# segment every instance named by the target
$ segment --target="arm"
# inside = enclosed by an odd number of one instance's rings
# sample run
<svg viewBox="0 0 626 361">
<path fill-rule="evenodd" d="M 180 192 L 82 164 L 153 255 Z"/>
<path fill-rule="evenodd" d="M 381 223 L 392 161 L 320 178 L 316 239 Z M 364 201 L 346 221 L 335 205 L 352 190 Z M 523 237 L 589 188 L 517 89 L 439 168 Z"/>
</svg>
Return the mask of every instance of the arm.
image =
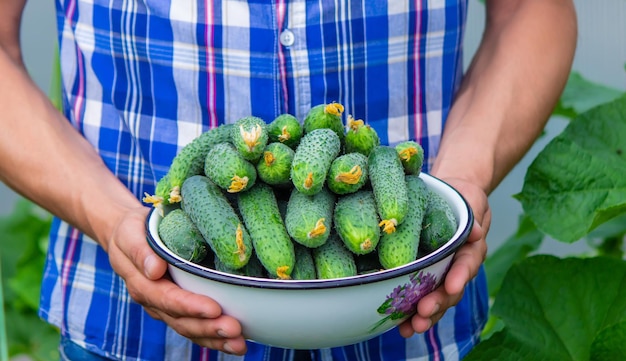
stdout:
<svg viewBox="0 0 626 361">
<path fill-rule="evenodd" d="M 414 332 L 423 332 L 442 317 L 446 309 L 456 304 L 461 299 L 464 287 L 477 273 L 487 253 L 486 237 L 491 219 L 487 197 L 528 150 L 543 129 L 566 82 L 571 66 L 576 45 L 577 27 L 574 6 L 571 0 L 487 0 L 486 28 L 479 48 L 465 76 L 447 120 L 439 152 L 431 173 L 449 182 L 464 195 L 472 207 L 476 221 L 468 242 L 459 251 L 442 287 L 420 301 L 417 315 L 401 326 L 402 335 L 409 336 Z"/>
<path fill-rule="evenodd" d="M 107 168 L 93 148 L 52 105 L 29 77 L 22 61 L 19 44 L 19 30 L 21 14 L 26 0 L 0 1 L 0 73 L 2 77 L 0 84 L 0 126 L 6 134 L 0 144 L 0 179 L 12 189 L 73 225 L 98 242 L 108 253 L 112 267 L 126 282 L 130 295 L 154 317 L 163 320 L 183 335 L 204 346 L 232 352 L 245 352 L 245 346 L 239 323 L 230 317 L 221 315 L 221 308 L 211 299 L 184 291 L 163 277 L 167 269 L 166 263 L 153 253 L 145 240 L 144 222 L 148 211 Z"/>
</svg>

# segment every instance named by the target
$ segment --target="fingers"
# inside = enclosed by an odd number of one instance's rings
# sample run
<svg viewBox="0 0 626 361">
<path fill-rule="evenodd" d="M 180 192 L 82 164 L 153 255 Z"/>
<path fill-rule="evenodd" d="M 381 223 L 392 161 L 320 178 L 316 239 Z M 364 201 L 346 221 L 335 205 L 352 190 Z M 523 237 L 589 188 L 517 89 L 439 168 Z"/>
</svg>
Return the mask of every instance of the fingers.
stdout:
<svg viewBox="0 0 626 361">
<path fill-rule="evenodd" d="M 447 293 L 452 294 L 456 294 L 462 292 L 466 284 L 477 275 L 480 268 L 486 257 L 487 251 L 487 246 L 484 238 L 478 241 L 467 243 L 457 251 L 456 255 L 451 267 L 446 276 L 444 283 Z"/>
<path fill-rule="evenodd" d="M 238 321 L 229 316 L 223 316 L 209 321 L 195 318 L 170 318 L 166 314 L 164 321 L 181 335 L 190 339 L 195 343 L 201 346 L 233 354 L 243 355 L 247 350 L 245 339 L 241 334 L 241 327 Z"/>
<path fill-rule="evenodd" d="M 475 231 L 481 236 L 478 240 L 466 243 L 458 250 L 451 266 L 442 285 L 429 294 L 424 297 L 418 302 L 416 314 L 399 326 L 400 334 L 408 338 L 416 332 L 421 333 L 425 332 L 441 319 L 447 310 L 457 304 L 463 296 L 465 285 L 476 276 L 486 256 L 487 248 L 481 229 Z M 472 232 L 480 226 L 476 223 Z"/>
<path fill-rule="evenodd" d="M 415 333 L 423 333 L 427 331 L 442 318 L 447 310 L 457 304 L 461 299 L 463 295 L 463 291 L 455 295 L 451 295 L 447 294 L 443 286 L 440 286 L 430 294 L 418 303 L 418 312 L 406 321 L 399 325 L 399 330 L 401 335 L 406 338 L 410 337 Z"/>
<path fill-rule="evenodd" d="M 129 213 L 117 227 L 114 232 L 111 240 L 109 240 L 109 255 L 117 249 L 122 252 L 125 257 L 131 260 L 137 270 L 141 272 L 148 278 L 152 280 L 156 280 L 164 276 L 167 270 L 167 264 L 164 260 L 157 256 L 149 246 L 145 239 L 144 223 L 149 211 L 147 208 L 143 207 Z"/>
<path fill-rule="evenodd" d="M 144 224 L 147 213 L 141 210 L 128 215 L 118 226 L 108 244 L 108 251 L 110 262 L 115 272 L 123 278 L 131 298 L 144 307 L 147 313 L 154 318 L 163 321 L 181 335 L 202 346 L 234 354 L 242 354 L 246 352 L 246 344 L 242 334 L 241 325 L 236 319 L 222 314 L 222 310 L 219 304 L 209 297 L 193 293 L 182 289 L 166 277 L 167 263 L 155 254 L 146 241 Z"/>
</svg>

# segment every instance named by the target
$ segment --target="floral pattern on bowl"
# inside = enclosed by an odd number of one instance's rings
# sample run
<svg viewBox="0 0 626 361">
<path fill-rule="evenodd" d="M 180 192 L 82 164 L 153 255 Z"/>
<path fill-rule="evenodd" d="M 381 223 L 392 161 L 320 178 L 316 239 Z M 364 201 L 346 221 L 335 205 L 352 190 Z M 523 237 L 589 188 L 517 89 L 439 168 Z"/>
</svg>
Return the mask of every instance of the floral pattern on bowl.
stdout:
<svg viewBox="0 0 626 361">
<path fill-rule="evenodd" d="M 420 271 L 412 274 L 409 278 L 409 282 L 398 286 L 388 295 L 383 303 L 378 307 L 377 312 L 385 317 L 378 322 L 370 329 L 370 333 L 374 332 L 388 320 L 398 320 L 409 316 L 415 313 L 415 309 L 418 301 L 437 287 L 437 281 L 435 277 L 432 273 Z"/>
</svg>

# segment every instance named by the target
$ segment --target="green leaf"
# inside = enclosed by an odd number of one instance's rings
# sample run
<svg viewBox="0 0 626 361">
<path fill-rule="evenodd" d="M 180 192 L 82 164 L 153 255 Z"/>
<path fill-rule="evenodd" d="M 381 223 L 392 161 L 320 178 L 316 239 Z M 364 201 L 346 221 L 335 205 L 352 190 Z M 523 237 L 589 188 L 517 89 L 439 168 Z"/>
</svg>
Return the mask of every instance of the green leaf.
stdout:
<svg viewBox="0 0 626 361">
<path fill-rule="evenodd" d="M 390 307 L 392 300 L 391 298 L 387 298 L 379 307 L 376 311 L 380 314 L 385 314 L 388 308 Z"/>
<path fill-rule="evenodd" d="M 626 213 L 625 213 L 604 223 L 593 230 L 587 235 L 587 239 L 604 239 L 612 237 L 620 237 L 620 238 L 626 234 Z"/>
<path fill-rule="evenodd" d="M 7 216 L 0 218 L 0 255 L 2 270 L 2 280 L 3 302 L 7 326 L 6 333 L 9 355 L 26 354 L 35 360 L 46 360 L 59 359 L 57 350 L 59 338 L 59 331 L 42 321 L 37 314 L 41 281 L 46 254 L 48 234 L 51 221 L 51 215 L 25 199 L 21 198 L 16 202 L 13 212 Z"/>
<path fill-rule="evenodd" d="M 591 346 L 591 355 L 590 360 L 594 361 L 611 360 L 626 360 L 626 343 L 624 342 L 626 339 L 626 322 L 622 322 L 610 326 L 600 332 L 594 340 Z"/>
<path fill-rule="evenodd" d="M 24 312 L 7 314 L 8 335 L 9 339 L 9 355 L 14 356 L 20 354 L 26 354 L 37 360 L 45 361 L 50 360 L 59 360 L 58 351 L 57 351 L 60 339 L 60 333 L 57 329 L 45 323 L 33 312 Z"/>
<path fill-rule="evenodd" d="M 8 285 L 14 293 L 18 296 L 20 300 L 24 302 L 26 306 L 34 310 L 37 310 L 39 306 L 40 292 L 42 278 L 44 265 L 43 263 L 43 259 L 33 259 L 32 261 L 19 268 L 15 276 L 8 281 Z"/>
<path fill-rule="evenodd" d="M 578 115 L 591 109 L 597 106 L 611 101 L 621 96 L 623 91 L 592 82 L 584 78 L 579 72 L 572 71 L 569 76 L 567 83 L 556 107 L 552 114 L 561 115 L 573 119 Z"/>
<path fill-rule="evenodd" d="M 617 329 L 623 332 L 623 324 L 626 320 L 626 261 L 605 257 L 560 259 L 549 255 L 531 256 L 510 268 L 505 278 L 500 292 L 496 298 L 491 311 L 504 322 L 505 327 L 490 338 L 478 344 L 464 361 L 481 360 L 529 360 L 540 361 L 544 360 L 575 361 L 589 360 L 592 350 L 599 353 L 617 343 L 626 344 L 626 334 L 613 332 L 611 339 L 599 341 L 598 337 L 604 329 Z"/>
<path fill-rule="evenodd" d="M 494 334 L 500 331 L 504 328 L 504 322 L 500 319 L 490 314 L 483 330 L 481 333 L 481 340 L 485 340 L 488 339 Z"/>
<path fill-rule="evenodd" d="M 566 118 L 571 119 L 575 118 L 578 114 L 572 107 L 568 107 L 563 104 L 563 100 L 559 99 L 555 107 L 552 112 L 552 115 L 561 116 Z"/>
<path fill-rule="evenodd" d="M 58 111 L 62 111 L 63 103 L 63 97 L 62 95 L 63 89 L 61 71 L 59 53 L 58 45 L 55 49 L 55 53 L 53 58 L 53 62 L 51 75 L 49 95 L 48 97 L 53 105 Z"/>
<path fill-rule="evenodd" d="M 616 100 L 602 105 L 580 115 L 567 126 L 563 132 L 551 140 L 530 165 L 525 176 L 522 192 L 513 196 L 521 202 L 524 210 L 540 230 L 558 240 L 571 243 L 582 238 L 598 226 L 613 218 L 626 212 L 626 154 L 626 95 Z"/>
<path fill-rule="evenodd" d="M 510 267 L 515 263 L 525 258 L 532 252 L 539 248 L 545 235 L 538 230 L 532 221 L 526 215 L 521 215 L 517 231 L 503 242 L 486 260 L 484 264 L 489 288 L 489 293 L 491 297 L 495 296 L 499 290 L 504 276 Z"/>
</svg>

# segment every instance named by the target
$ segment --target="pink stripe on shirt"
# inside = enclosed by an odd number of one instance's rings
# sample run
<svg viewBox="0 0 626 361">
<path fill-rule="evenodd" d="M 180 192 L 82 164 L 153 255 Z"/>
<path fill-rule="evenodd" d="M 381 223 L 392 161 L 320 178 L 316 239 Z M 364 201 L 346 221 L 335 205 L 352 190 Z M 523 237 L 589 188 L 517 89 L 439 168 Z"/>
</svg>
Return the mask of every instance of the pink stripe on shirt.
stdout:
<svg viewBox="0 0 626 361">
<path fill-rule="evenodd" d="M 279 41 L 278 48 L 279 70 L 280 75 L 280 79 L 282 87 L 282 92 L 284 104 L 283 105 L 283 113 L 288 113 L 288 99 L 287 78 L 287 74 L 286 61 L 283 46 Z M 283 0 L 279 0 L 276 2 L 277 24 L 277 28 L 279 31 L 283 31 L 286 8 L 285 1 Z"/>
<path fill-rule="evenodd" d="M 207 98 L 206 102 L 210 128 L 218 127 L 218 121 L 216 113 L 216 92 L 215 69 L 214 40 L 214 27 L 213 20 L 214 14 L 213 1 L 209 0 L 205 0 L 205 49 L 206 61 L 207 83 Z"/>
</svg>

